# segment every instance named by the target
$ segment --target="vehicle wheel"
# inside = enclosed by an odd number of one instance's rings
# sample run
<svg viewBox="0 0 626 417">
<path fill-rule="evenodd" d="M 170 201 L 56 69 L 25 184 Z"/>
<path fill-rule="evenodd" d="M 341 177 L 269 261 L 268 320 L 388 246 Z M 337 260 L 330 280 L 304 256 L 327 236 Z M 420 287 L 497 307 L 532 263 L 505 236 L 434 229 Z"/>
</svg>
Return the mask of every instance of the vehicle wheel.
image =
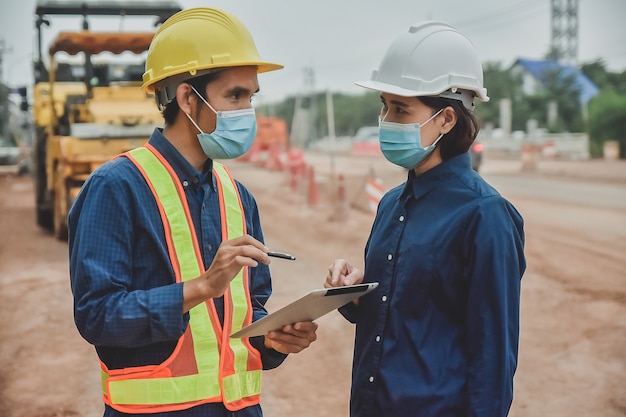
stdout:
<svg viewBox="0 0 626 417">
<path fill-rule="evenodd" d="M 57 239 L 63 241 L 67 241 L 68 237 L 68 233 L 67 220 L 65 215 L 65 211 L 63 208 L 63 204 L 62 200 L 66 196 L 60 196 L 54 195 L 54 234 Z"/>
<path fill-rule="evenodd" d="M 46 157 L 47 133 L 38 127 L 34 151 L 33 174 L 35 184 L 36 214 L 36 218 L 37 224 L 45 230 L 52 231 L 54 227 L 53 216 L 50 200 L 47 189 L 46 166 Z"/>
<path fill-rule="evenodd" d="M 68 203 L 68 194 L 66 182 L 63 176 L 63 166 L 59 163 L 56 168 L 57 172 L 56 176 L 57 180 L 54 189 L 55 191 L 53 196 L 54 206 L 54 211 L 53 215 L 54 221 L 54 234 L 57 239 L 63 241 L 67 241 L 68 237 L 67 215 Z"/>
</svg>

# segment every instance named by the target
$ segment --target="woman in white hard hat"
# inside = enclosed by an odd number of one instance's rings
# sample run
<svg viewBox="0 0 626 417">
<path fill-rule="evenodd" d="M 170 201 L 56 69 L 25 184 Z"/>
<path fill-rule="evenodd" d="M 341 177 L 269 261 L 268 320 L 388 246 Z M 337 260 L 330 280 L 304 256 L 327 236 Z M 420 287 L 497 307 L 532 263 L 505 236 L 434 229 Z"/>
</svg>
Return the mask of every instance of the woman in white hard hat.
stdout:
<svg viewBox="0 0 626 417">
<path fill-rule="evenodd" d="M 517 363 L 519 326 L 520 281 L 525 269 L 523 219 L 514 207 L 472 170 L 468 150 L 479 129 L 473 113 L 475 99 L 488 100 L 483 84 L 482 66 L 472 43 L 456 29 L 443 23 L 427 22 L 412 27 L 393 42 L 371 79 L 357 84 L 380 92 L 382 107 L 379 124 L 380 148 L 390 162 L 408 169 L 408 180 L 382 197 L 366 248 L 364 272 L 341 258 L 331 265 L 325 282 L 326 287 L 378 281 L 378 289 L 339 310 L 356 328 L 350 409 L 352 417 L 417 416 L 431 417 L 444 416 L 507 416 L 512 400 L 514 375 Z"/>
</svg>

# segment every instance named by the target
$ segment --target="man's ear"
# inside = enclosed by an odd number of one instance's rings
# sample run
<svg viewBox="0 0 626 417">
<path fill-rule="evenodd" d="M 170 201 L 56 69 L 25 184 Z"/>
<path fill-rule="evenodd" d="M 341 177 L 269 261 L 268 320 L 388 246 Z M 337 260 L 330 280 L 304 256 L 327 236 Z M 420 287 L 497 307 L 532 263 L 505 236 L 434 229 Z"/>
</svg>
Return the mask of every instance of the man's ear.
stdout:
<svg viewBox="0 0 626 417">
<path fill-rule="evenodd" d="M 176 92 L 176 99 L 180 110 L 187 114 L 192 114 L 192 108 L 196 105 L 195 94 L 192 89 L 190 85 L 186 83 L 182 83 L 177 86 Z"/>
<path fill-rule="evenodd" d="M 455 110 L 451 106 L 447 106 L 441 113 L 443 117 L 443 122 L 440 129 L 440 134 L 447 134 L 453 129 L 457 122 L 457 115 Z"/>
</svg>

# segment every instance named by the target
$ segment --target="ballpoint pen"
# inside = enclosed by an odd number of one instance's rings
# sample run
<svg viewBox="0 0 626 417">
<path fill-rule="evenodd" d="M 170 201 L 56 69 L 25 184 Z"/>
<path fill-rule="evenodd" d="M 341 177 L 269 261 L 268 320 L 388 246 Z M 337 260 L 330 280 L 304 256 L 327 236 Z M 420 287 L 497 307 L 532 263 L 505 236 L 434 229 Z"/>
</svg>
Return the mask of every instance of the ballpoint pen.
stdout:
<svg viewBox="0 0 626 417">
<path fill-rule="evenodd" d="M 268 256 L 274 257 L 291 260 L 295 260 L 296 259 L 293 255 L 285 253 L 272 251 L 268 251 Z"/>
</svg>

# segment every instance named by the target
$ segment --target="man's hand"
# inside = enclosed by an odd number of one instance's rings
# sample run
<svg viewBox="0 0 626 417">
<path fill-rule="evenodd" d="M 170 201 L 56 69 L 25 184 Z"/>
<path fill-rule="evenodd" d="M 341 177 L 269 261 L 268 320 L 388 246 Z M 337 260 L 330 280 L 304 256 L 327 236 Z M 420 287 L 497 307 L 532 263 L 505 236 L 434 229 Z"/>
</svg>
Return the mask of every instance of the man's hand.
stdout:
<svg viewBox="0 0 626 417">
<path fill-rule="evenodd" d="M 300 322 L 284 326 L 281 330 L 268 332 L 265 336 L 265 346 L 284 354 L 297 353 L 310 346 L 317 338 L 316 333 L 318 326 L 315 322 Z"/>
<path fill-rule="evenodd" d="M 244 266 L 255 267 L 260 263 L 269 264 L 268 248 L 250 235 L 245 235 L 234 239 L 222 242 L 218 249 L 212 262 L 207 271 L 195 279 L 185 282 L 183 293 L 184 298 L 183 311 L 186 312 L 207 299 L 219 297 L 224 294 L 230 283 Z"/>
</svg>

